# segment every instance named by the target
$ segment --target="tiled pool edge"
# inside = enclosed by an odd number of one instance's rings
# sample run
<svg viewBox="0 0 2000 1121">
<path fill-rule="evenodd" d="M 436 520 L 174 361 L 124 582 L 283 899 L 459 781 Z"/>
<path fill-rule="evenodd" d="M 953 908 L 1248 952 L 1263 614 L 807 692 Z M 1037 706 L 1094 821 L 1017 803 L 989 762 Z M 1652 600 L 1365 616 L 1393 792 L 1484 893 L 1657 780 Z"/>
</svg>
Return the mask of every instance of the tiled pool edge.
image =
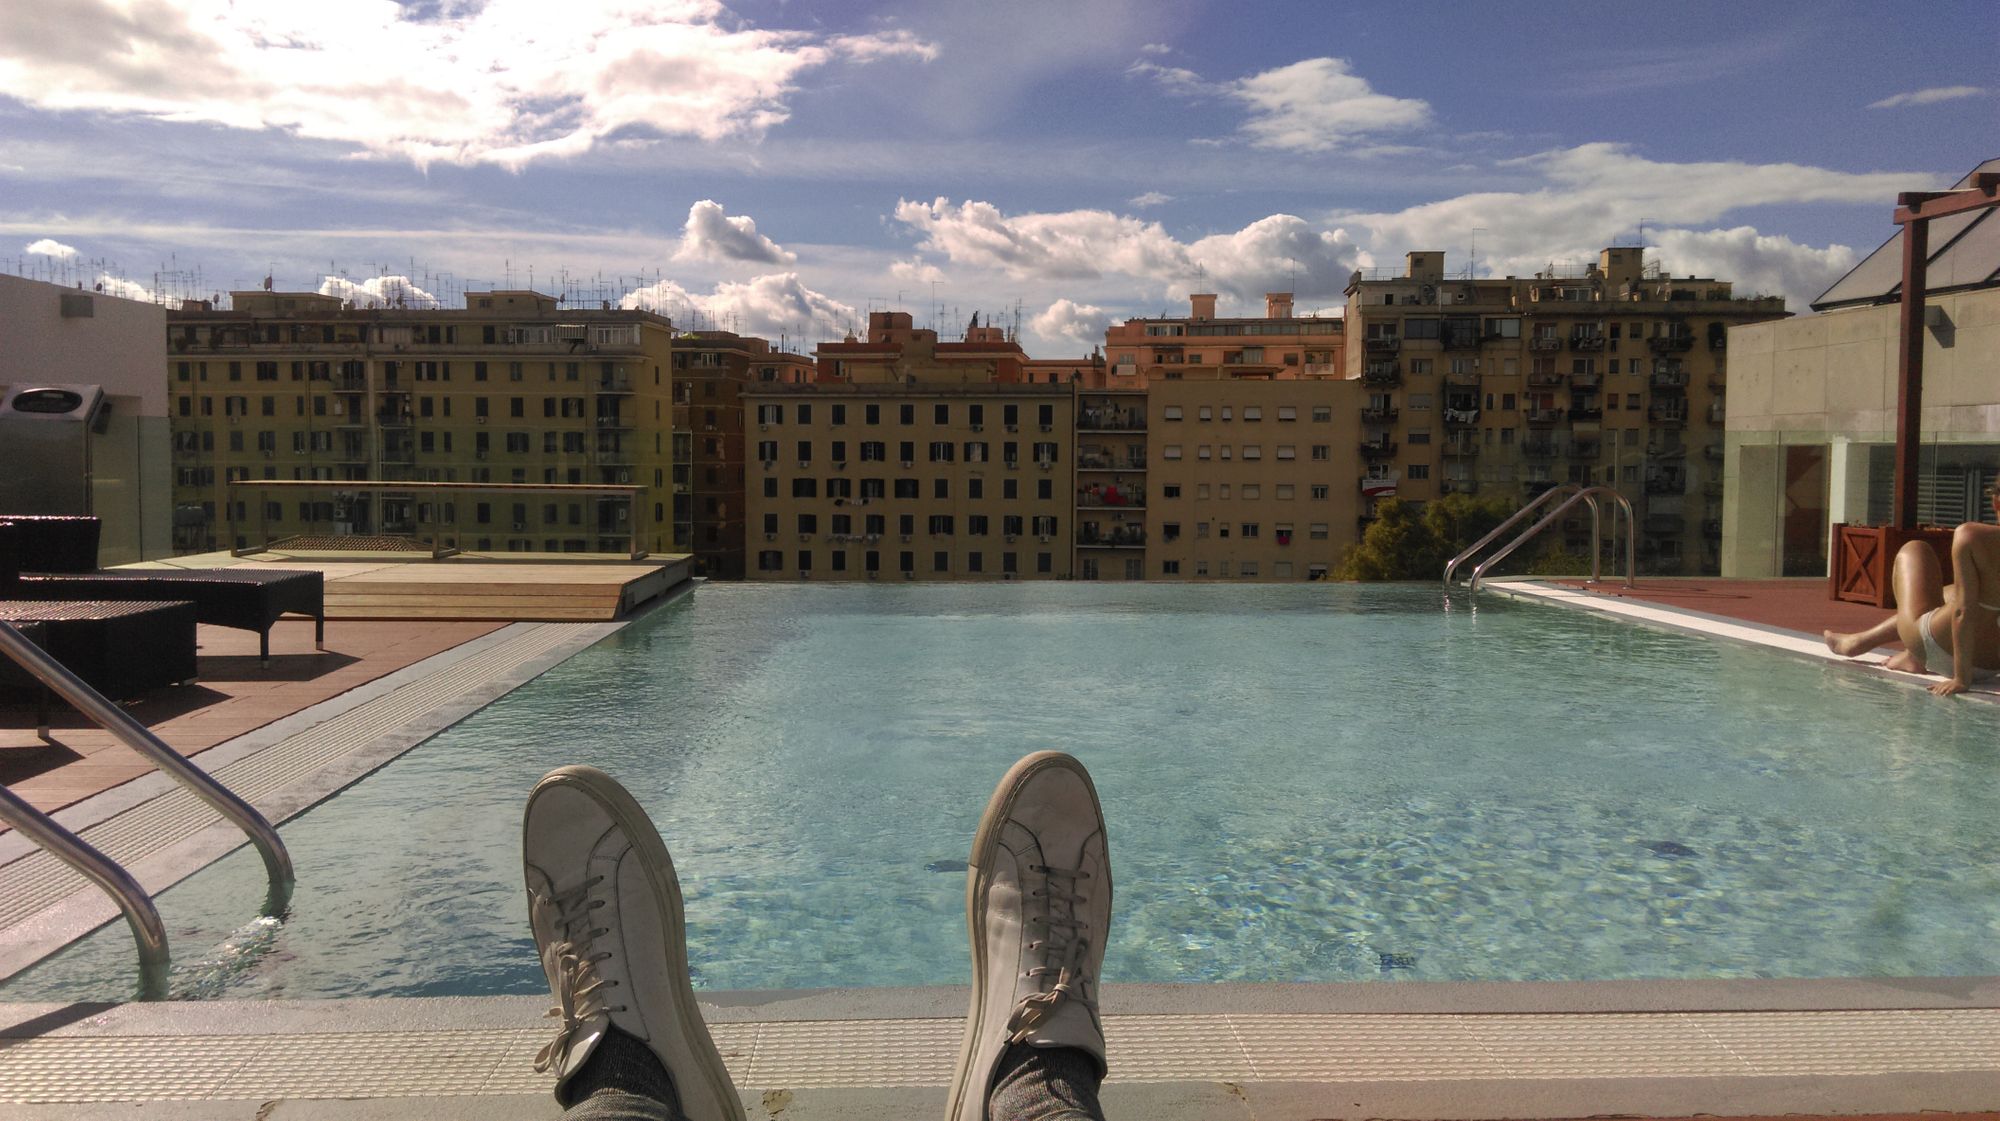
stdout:
<svg viewBox="0 0 2000 1121">
<path fill-rule="evenodd" d="M 1453 1118 L 1875 1113 L 1991 1109 L 2000 1091 L 2000 977 L 1938 981 L 1477 983 L 1298 985 L 1107 986 L 1105 1000 L 1113 1073 L 1104 1095 L 1110 1116 L 1186 1119 L 1378 1116 Z M 0 1099 L 23 1120 L 96 1116 L 112 1103 L 132 1103 L 126 1116 L 354 1119 L 480 1116 L 489 1121 L 557 1115 L 529 1059 L 546 1035 L 539 997 L 242 1002 L 125 1006 L 0 1005 Z M 935 1117 L 956 1051 L 965 993 L 962 988 L 706 993 L 705 1011 L 754 1117 L 807 1121 L 833 1117 Z M 1828 1011 L 1699 1011 L 1715 995 L 1726 1005 L 1819 1006 Z"/>
<path fill-rule="evenodd" d="M 1512 577 L 1485 581 L 1481 587 L 1517 599 L 1588 611 L 1656 628 L 1767 649 L 1807 661 L 1838 667 L 1908 687 L 1923 687 L 1942 678 L 1900 672 L 1884 668 L 1885 656 L 1873 652 L 1851 659 L 1834 654 L 1817 635 L 1646 601 L 1596 594 L 1567 585 L 1547 583 L 1531 577 Z M 1960 697 L 1973 703 L 2000 704 L 2000 684 L 1989 682 L 1975 686 Z"/>
<path fill-rule="evenodd" d="M 422 715 L 333 758 L 280 788 L 246 798 L 276 824 L 297 816 L 603 638 L 688 594 L 698 582 L 686 581 L 620 620 L 596 624 L 515 623 L 398 670 L 201 753 L 198 763 L 217 775 L 277 757 L 291 743 L 316 734 L 337 734 L 343 722 L 358 721 L 369 706 L 463 669 L 465 663 L 525 637 L 549 636 L 548 646 L 455 689 Z M 213 815 L 164 774 L 153 774 L 107 791 L 56 813 L 57 820 L 78 833 L 101 827 L 115 830 L 120 818 L 171 798 L 190 803 L 182 813 L 212 824 L 127 864 L 128 869 L 148 892 L 156 895 L 247 843 L 240 831 Z M 120 916 L 105 893 L 65 868 L 60 870 L 73 885 L 66 895 L 0 931 L 0 983 Z M 0 837 L 0 886 L 27 861 L 50 859 L 10 833 Z M 245 900 L 244 920 L 254 917 L 257 900 Z M 89 836 L 117 860 L 121 853 Z"/>
</svg>

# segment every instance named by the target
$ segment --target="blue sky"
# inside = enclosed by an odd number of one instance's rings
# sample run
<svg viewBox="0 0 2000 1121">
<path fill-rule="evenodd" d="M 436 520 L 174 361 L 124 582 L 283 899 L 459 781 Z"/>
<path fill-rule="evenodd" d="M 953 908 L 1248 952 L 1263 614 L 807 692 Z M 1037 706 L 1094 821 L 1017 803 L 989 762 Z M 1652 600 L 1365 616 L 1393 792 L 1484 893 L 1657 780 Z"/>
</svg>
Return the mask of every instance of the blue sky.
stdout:
<svg viewBox="0 0 2000 1121">
<path fill-rule="evenodd" d="M 1941 187 L 2000 150 L 1994 66 L 2000 7 L 1987 0 L 1898 8 L 1877 3 L 1145 3 L 1138 0 L 801 2 L 686 0 L 352 0 L 318 5 L 211 0 L 0 0 L 0 270 L 192 295 L 275 284 L 373 298 L 407 280 L 437 298 L 510 282 L 657 307 L 683 321 L 770 335 L 805 349 L 890 306 L 954 334 L 975 310 L 1019 322 L 1031 355 L 1086 353 L 1111 319 L 1183 311 L 1188 291 L 1219 291 L 1225 312 L 1260 310 L 1262 291 L 1294 289 L 1302 308 L 1334 308 L 1354 267 L 1397 266 L 1408 249 L 1446 249 L 1449 267 L 1501 275 L 1584 261 L 1605 245 L 1646 240 L 1669 271 L 1722 277 L 1803 304 L 1887 236 L 1895 191 Z"/>
</svg>

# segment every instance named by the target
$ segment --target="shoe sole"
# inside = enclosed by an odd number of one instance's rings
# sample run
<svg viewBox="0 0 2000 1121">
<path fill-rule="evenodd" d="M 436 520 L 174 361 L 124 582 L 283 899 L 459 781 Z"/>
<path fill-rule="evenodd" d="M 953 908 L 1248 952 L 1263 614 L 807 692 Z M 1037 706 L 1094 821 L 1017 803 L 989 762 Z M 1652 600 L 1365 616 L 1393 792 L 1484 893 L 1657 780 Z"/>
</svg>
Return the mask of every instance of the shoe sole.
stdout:
<svg viewBox="0 0 2000 1121">
<path fill-rule="evenodd" d="M 530 799 L 547 787 L 559 785 L 575 788 L 598 802 L 632 841 L 665 908 L 663 928 L 671 932 L 664 948 L 668 961 L 669 975 L 677 985 L 677 1026 L 718 1098 L 732 1111 L 726 1121 L 747 1121 L 738 1093 L 700 1014 L 691 984 L 686 949 L 684 906 L 671 856 L 650 817 L 623 786 L 603 771 L 583 764 L 556 768 L 538 782 Z"/>
<path fill-rule="evenodd" d="M 967 884 L 967 918 L 972 960 L 972 1000 L 959 1060 L 954 1074 L 947 1116 L 954 1121 L 961 1117 L 962 1098 L 970 1091 L 971 1066 L 978 1050 L 979 1033 L 988 995 L 985 991 L 985 914 L 978 904 L 990 882 L 990 869 L 1001 831 L 1029 778 L 1043 770 L 1054 766 L 1076 772 L 1089 792 L 1093 808 L 1102 821 L 1102 807 L 1090 775 L 1082 763 L 1067 753 L 1049 750 L 1032 753 L 1015 763 L 997 785 L 982 816 L 972 845 Z M 1106 894 L 1111 890 L 1107 871 Z"/>
</svg>

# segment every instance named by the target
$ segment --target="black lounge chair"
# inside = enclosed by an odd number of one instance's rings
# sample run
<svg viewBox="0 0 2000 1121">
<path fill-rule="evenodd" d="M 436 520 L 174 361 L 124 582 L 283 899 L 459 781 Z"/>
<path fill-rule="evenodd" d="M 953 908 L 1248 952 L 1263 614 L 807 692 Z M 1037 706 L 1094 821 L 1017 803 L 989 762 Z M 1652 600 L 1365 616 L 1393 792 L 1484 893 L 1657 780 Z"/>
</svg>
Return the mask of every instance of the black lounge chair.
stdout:
<svg viewBox="0 0 2000 1121">
<path fill-rule="evenodd" d="M 0 619 L 21 628 L 57 661 L 108 698 L 127 699 L 154 688 L 188 682 L 196 678 L 196 607 L 189 601 L 120 602 L 0 600 Z M 40 682 L 6 656 L 0 654 L 0 687 L 14 693 L 40 690 Z"/>
<path fill-rule="evenodd" d="M 97 566 L 99 523 L 95 517 L 0 516 L 0 599 L 142 601 L 191 600 L 199 622 L 256 632 L 260 639 L 260 663 L 269 664 L 269 627 L 285 614 L 310 615 L 315 621 L 315 648 L 324 648 L 324 576 L 318 571 L 256 568 L 99 570 Z"/>
</svg>

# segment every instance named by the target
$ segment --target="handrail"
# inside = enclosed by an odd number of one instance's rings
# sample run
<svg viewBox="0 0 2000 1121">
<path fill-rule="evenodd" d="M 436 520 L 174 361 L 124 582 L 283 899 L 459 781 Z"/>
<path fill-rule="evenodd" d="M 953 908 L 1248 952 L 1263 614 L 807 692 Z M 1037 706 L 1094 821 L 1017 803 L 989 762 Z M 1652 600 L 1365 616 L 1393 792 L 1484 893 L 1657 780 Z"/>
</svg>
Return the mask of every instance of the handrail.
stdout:
<svg viewBox="0 0 2000 1121">
<path fill-rule="evenodd" d="M 1635 587 L 1636 565 L 1636 521 L 1629 500 L 1613 488 L 1602 486 L 1583 487 L 1572 483 L 1576 488 L 1563 501 L 1496 553 L 1475 567 L 1469 588 L 1476 592 L 1488 568 L 1502 560 L 1555 521 L 1580 501 L 1589 505 L 1592 517 L 1592 571 L 1589 582 L 1594 583 L 1601 581 L 1601 557 L 1597 548 L 1601 535 L 1601 526 L 1598 496 L 1607 495 L 1616 501 L 1618 510 L 1624 514 L 1626 533 L 1626 564 L 1625 587 Z"/>
<path fill-rule="evenodd" d="M 166 932 L 157 910 L 146 892 L 123 867 L 0 784 L 0 820 L 95 883 L 111 897 L 123 913 L 137 945 L 140 967 L 140 1000 L 158 1000 L 167 998 L 170 961 Z"/>
<path fill-rule="evenodd" d="M 296 881 L 288 852 L 273 826 L 256 810 L 201 769 L 193 765 L 147 729 L 7 623 L 0 620 L 0 651 L 123 743 L 141 754 L 241 829 L 263 858 L 270 889 L 263 913 L 274 916 L 283 913 Z"/>
<path fill-rule="evenodd" d="M 1445 567 L 1443 581 L 1448 587 L 1451 583 L 1456 570 L 1460 564 L 1498 538 L 1507 530 L 1525 518 L 1537 508 L 1563 494 L 1581 492 L 1582 486 L 1577 483 L 1564 483 L 1541 494 L 1506 519 L 1482 538 L 1452 558 Z"/>
</svg>

